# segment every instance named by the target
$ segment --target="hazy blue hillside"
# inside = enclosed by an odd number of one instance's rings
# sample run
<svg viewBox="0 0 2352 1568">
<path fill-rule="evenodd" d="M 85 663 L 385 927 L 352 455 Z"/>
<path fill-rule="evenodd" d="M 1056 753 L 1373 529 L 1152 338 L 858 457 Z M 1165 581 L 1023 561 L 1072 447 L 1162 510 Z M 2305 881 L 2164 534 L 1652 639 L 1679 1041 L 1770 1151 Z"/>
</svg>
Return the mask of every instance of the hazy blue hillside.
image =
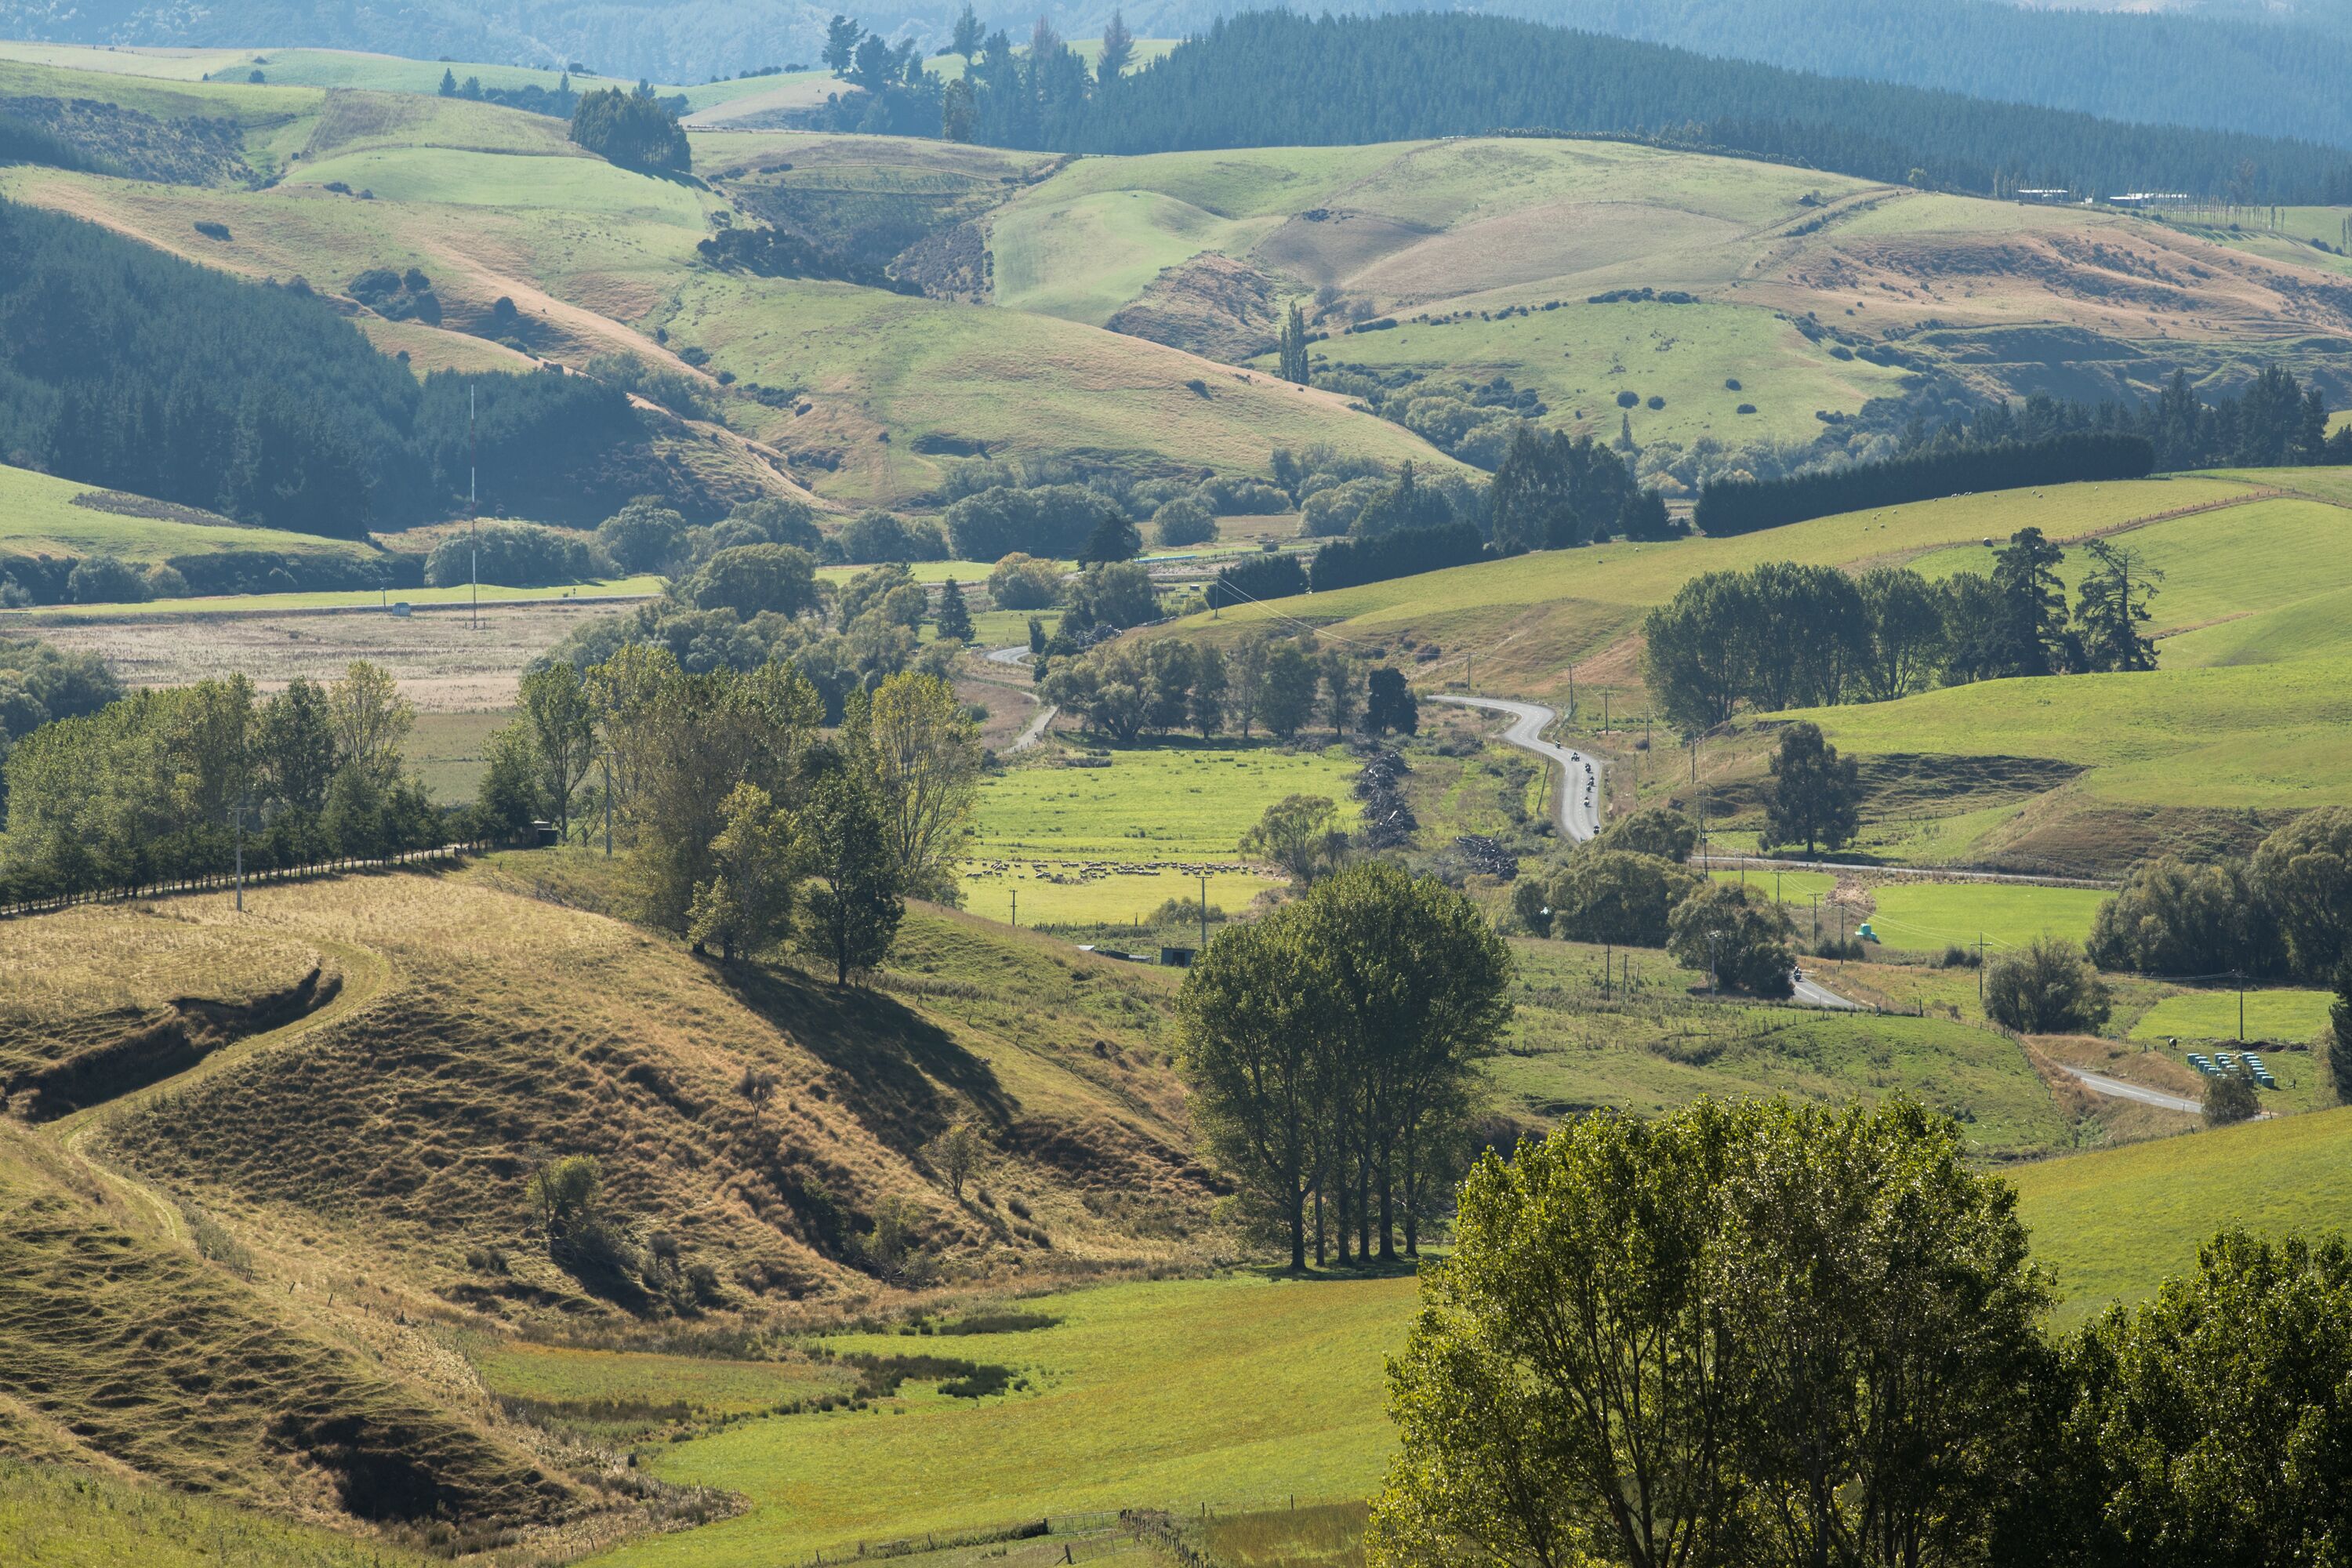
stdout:
<svg viewBox="0 0 2352 1568">
<path fill-rule="evenodd" d="M 2092 9 L 2025 9 L 1990 0 L 1495 0 L 1450 5 L 1421 0 L 1355 0 L 1329 9 L 1366 13 L 1450 9 L 1525 17 L 1755 61 L 2155 123 L 2177 123 L 2352 145 L 2352 23 L 2344 5 L 2187 0 L 2197 8 L 2147 16 Z M 814 60 L 834 4 L 798 0 L 383 0 L 339 6 L 289 0 L 0 0 L 0 36 L 89 43 L 348 47 L 409 55 L 552 65 L 581 61 L 603 71 L 690 82 L 756 67 Z M 983 20 L 1024 38 L 1040 10 L 1068 37 L 1097 37 L 1116 5 L 1139 37 L 1182 37 L 1252 5 L 1249 0 L 994 0 L 977 5 Z M 881 0 L 850 8 L 873 30 L 942 45 L 962 0 Z"/>
</svg>

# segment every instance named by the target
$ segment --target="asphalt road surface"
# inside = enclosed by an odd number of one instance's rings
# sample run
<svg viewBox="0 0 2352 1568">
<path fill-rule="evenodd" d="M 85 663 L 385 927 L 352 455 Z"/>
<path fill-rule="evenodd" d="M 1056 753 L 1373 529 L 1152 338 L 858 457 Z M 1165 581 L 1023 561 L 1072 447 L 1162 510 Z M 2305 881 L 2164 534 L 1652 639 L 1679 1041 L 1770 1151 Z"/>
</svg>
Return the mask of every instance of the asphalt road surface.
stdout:
<svg viewBox="0 0 2352 1568">
<path fill-rule="evenodd" d="M 1860 1010 L 1863 1005 L 1834 993 L 1810 978 L 1794 978 L 1793 983 L 1792 1000 L 1801 1005 L 1832 1010 Z"/>
<path fill-rule="evenodd" d="M 1536 703 L 1441 693 L 1433 700 L 1504 714 L 1512 720 L 1501 737 L 1505 743 L 1559 765 L 1563 780 L 1555 794 L 1558 826 L 1566 837 L 1580 843 L 1592 837 L 1601 830 L 1601 763 L 1597 759 L 1541 739 L 1542 731 L 1557 716 L 1555 710 Z"/>
<path fill-rule="evenodd" d="M 1002 665 L 1012 665 L 1026 662 L 1033 655 L 1028 646 L 1024 644 L 991 650 L 984 655 L 986 661 Z"/>
<path fill-rule="evenodd" d="M 2192 1114 L 2202 1113 L 2200 1102 L 2063 1064 L 2057 1064 L 2094 1093 Z"/>
</svg>

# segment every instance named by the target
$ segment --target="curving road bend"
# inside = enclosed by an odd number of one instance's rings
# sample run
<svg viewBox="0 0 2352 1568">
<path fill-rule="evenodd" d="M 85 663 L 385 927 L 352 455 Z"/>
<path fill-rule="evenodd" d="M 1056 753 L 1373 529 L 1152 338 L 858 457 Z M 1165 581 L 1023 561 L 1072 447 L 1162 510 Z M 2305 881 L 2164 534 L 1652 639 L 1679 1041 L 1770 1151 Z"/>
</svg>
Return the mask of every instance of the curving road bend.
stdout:
<svg viewBox="0 0 2352 1568">
<path fill-rule="evenodd" d="M 2192 1114 L 2200 1114 L 2203 1107 L 2198 1101 L 2093 1072 L 2065 1064 L 2055 1064 L 2094 1093 L 2109 1098 L 2120 1099 L 2167 1110 Z"/>
<path fill-rule="evenodd" d="M 1438 693 L 1433 700 L 1505 714 L 1513 720 L 1500 737 L 1505 743 L 1559 765 L 1563 782 L 1556 795 L 1557 820 L 1560 831 L 1570 839 L 1581 843 L 1596 836 L 1601 829 L 1601 763 L 1586 754 L 1543 740 L 1541 731 L 1558 717 L 1555 710 L 1537 703 Z"/>
<path fill-rule="evenodd" d="M 1566 837 L 1580 843 L 1594 837 L 1601 829 L 1601 763 L 1598 759 L 1541 739 L 1543 730 L 1557 717 L 1556 710 L 1533 702 L 1438 693 L 1433 700 L 1504 714 L 1512 720 L 1501 737 L 1504 742 L 1559 765 L 1565 782 L 1556 796 L 1558 826 Z M 1792 999 L 1800 1005 L 1831 1010 L 1861 1010 L 1864 1005 L 1840 995 L 1810 978 L 1794 978 Z"/>
<path fill-rule="evenodd" d="M 1032 649 L 1025 644 L 989 650 L 983 657 L 987 662 L 1001 665 L 1013 665 L 1025 662 L 1033 657 Z"/>
</svg>

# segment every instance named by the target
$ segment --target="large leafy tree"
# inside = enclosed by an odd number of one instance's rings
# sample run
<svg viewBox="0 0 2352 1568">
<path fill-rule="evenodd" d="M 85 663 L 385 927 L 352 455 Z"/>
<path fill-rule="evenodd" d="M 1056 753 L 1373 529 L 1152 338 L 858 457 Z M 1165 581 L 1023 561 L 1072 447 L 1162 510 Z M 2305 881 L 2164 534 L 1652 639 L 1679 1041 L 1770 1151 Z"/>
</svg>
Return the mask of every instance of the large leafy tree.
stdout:
<svg viewBox="0 0 2352 1568">
<path fill-rule="evenodd" d="M 952 903 L 956 887 L 955 859 L 968 838 L 983 762 L 977 727 L 946 680 L 937 676 L 908 671 L 887 679 L 869 698 L 853 698 L 842 731 L 846 753 L 869 777 L 884 844 L 899 889 L 918 896 Z"/>
<path fill-rule="evenodd" d="M 591 91 L 581 96 L 571 119 L 570 140 L 619 166 L 640 171 L 686 171 L 691 167 L 691 151 L 677 115 L 646 88 L 629 92 L 616 87 Z"/>
<path fill-rule="evenodd" d="M 1821 846 L 1839 849 L 1858 831 L 1862 790 L 1855 761 L 1840 756 L 1835 747 L 1828 743 L 1818 725 L 1801 721 L 1783 728 L 1769 763 L 1771 784 L 1767 796 L 1764 837 L 1768 844 L 1802 844 L 1809 857 Z"/>
<path fill-rule="evenodd" d="M 2085 668 L 2095 671 L 2145 671 L 2156 668 L 2155 641 L 2141 629 L 2153 618 L 2149 605 L 2156 584 L 2165 576 L 2161 569 L 2147 563 L 2142 552 L 2105 540 L 2093 540 L 2084 546 L 2095 563 L 2081 583 L 2075 614 L 2075 634 L 2081 642 Z"/>
<path fill-rule="evenodd" d="M 1375 1564 L 1623 1562 L 1663 1568 L 1716 1563 L 1923 1564 L 1979 1562 L 2000 1503 L 2014 1491 L 2043 1357 L 2035 1326 L 2047 1302 L 2005 1184 L 1970 1172 L 1958 1128 L 1906 1102 L 1839 1112 L 1786 1102 L 1702 1103 L 1645 1122 L 1605 1111 L 1565 1125 L 1506 1162 L 1489 1152 L 1462 1188 L 1455 1253 L 1423 1271 L 1423 1310 L 1390 1372 L 1402 1450 L 1374 1506 L 1367 1554 Z"/>
<path fill-rule="evenodd" d="M 834 963 L 837 984 L 846 985 L 853 972 L 876 966 L 887 955 L 904 913 L 899 870 L 887 842 L 883 806 L 871 778 L 848 758 L 821 753 L 812 759 L 813 780 L 803 812 L 809 878 L 797 934 L 802 949 Z"/>
<path fill-rule="evenodd" d="M 2063 551 L 2045 539 L 2038 526 L 2019 529 L 1997 552 L 1991 581 L 2002 608 L 2002 675 L 2039 676 L 2063 672 L 2070 667 L 2064 589 L 2056 569 L 2064 560 Z"/>
</svg>

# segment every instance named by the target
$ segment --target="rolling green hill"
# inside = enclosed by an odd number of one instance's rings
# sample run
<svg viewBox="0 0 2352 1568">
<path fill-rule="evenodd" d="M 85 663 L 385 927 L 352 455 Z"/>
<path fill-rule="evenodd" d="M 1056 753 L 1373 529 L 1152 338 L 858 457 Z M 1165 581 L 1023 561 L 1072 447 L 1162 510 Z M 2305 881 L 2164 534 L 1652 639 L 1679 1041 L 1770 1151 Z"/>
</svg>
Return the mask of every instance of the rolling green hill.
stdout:
<svg viewBox="0 0 2352 1568">
<path fill-rule="evenodd" d="M 241 524 L 206 512 L 86 486 L 23 469 L 0 466 L 0 575 L 10 557 L 48 556 L 71 560 L 101 553 L 146 566 L 175 558 L 263 551 L 305 560 L 372 560 L 378 552 L 364 544 Z"/>
</svg>

